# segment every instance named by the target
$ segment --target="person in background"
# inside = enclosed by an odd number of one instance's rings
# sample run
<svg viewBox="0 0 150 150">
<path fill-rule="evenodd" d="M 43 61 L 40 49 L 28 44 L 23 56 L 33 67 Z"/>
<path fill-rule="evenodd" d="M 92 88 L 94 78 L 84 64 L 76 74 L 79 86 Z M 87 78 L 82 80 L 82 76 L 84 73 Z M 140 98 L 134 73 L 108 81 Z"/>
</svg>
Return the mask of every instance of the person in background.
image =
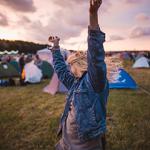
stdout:
<svg viewBox="0 0 150 150">
<path fill-rule="evenodd" d="M 38 54 L 36 54 L 35 57 L 34 64 L 40 68 L 41 68 L 42 64 L 42 60 L 40 58 Z"/>
<path fill-rule="evenodd" d="M 107 101 L 109 93 L 109 89 L 107 77 L 106 65 L 104 60 L 105 56 L 103 45 L 105 39 L 105 35 L 100 29 L 98 22 L 98 10 L 102 4 L 102 0 L 90 0 L 89 16 L 88 39 L 88 49 L 87 54 L 79 52 L 73 54 L 69 56 L 67 60 L 70 67 L 70 71 L 69 71 L 61 54 L 59 44 L 60 38 L 51 36 L 49 38 L 49 42 L 53 43 L 53 47 L 52 49 L 54 68 L 61 82 L 67 87 L 68 91 L 64 112 L 61 118 L 58 133 L 61 137 L 60 141 L 55 146 L 56 150 L 104 150 L 105 148 L 106 116 L 106 109 Z"/>
<path fill-rule="evenodd" d="M 20 85 L 25 85 L 24 80 L 25 80 L 23 74 L 24 74 L 24 70 L 25 62 L 24 53 L 22 53 L 19 59 L 20 73 Z"/>
</svg>

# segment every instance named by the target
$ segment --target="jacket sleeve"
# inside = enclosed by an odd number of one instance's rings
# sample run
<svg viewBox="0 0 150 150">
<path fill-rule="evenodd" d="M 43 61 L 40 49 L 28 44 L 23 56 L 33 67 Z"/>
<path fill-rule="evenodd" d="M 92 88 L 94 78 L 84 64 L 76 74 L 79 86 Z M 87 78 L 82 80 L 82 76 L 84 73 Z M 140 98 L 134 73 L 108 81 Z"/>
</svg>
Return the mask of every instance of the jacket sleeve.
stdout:
<svg viewBox="0 0 150 150">
<path fill-rule="evenodd" d="M 52 51 L 53 59 L 54 69 L 57 74 L 60 81 L 65 85 L 68 90 L 70 89 L 75 79 L 75 78 L 72 73 L 71 73 L 67 67 L 67 66 L 64 60 L 62 55 L 61 54 L 59 47 L 58 49 Z"/>
<path fill-rule="evenodd" d="M 106 80 L 107 82 L 106 75 L 106 65 L 104 60 L 105 58 L 105 54 L 103 46 L 103 44 L 105 40 L 105 34 L 102 32 L 101 32 L 99 28 L 95 30 L 91 30 L 89 26 L 88 33 L 88 50 L 87 54 L 88 64 L 88 77 L 93 88 L 94 88 L 95 92 L 100 92 L 105 88 Z"/>
</svg>

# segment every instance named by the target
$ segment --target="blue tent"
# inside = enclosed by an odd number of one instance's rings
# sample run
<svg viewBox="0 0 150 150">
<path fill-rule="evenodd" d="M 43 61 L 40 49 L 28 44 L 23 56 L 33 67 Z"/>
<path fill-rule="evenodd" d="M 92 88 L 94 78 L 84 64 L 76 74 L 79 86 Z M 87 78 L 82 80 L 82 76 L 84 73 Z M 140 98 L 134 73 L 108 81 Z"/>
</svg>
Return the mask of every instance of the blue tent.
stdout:
<svg viewBox="0 0 150 150">
<path fill-rule="evenodd" d="M 136 83 L 128 73 L 123 69 L 119 69 L 119 73 L 118 74 L 114 80 L 115 81 L 111 81 L 109 84 L 109 88 L 112 89 L 137 89 L 137 87 L 138 87 Z"/>
</svg>

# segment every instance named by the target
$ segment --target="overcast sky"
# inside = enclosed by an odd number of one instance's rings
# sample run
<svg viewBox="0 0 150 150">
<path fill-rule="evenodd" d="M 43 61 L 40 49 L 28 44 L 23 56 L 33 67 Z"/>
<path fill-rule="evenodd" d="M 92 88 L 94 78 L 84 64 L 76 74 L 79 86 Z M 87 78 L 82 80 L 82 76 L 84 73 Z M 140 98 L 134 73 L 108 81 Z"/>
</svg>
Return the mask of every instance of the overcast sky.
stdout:
<svg viewBox="0 0 150 150">
<path fill-rule="evenodd" d="M 60 36 L 61 40 L 61 47 L 69 49 L 82 49 L 87 50 L 87 36 L 88 18 L 88 14 L 89 0 L 24 0 L 0 0 L 0 38 L 3 39 L 20 40 L 36 42 L 46 44 L 49 35 L 55 35 Z M 124 50 L 128 49 L 133 50 L 143 50 L 150 49 L 150 0 L 103 0 L 103 3 L 99 12 L 99 24 L 102 31 L 106 33 L 106 41 L 104 46 L 106 50 Z"/>
</svg>

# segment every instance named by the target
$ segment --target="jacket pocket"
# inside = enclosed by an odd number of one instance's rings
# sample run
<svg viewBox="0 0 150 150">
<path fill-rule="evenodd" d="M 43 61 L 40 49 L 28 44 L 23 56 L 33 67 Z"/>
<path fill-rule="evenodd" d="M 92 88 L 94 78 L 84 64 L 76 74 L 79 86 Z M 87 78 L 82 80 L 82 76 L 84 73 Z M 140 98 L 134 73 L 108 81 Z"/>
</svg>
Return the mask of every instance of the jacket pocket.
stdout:
<svg viewBox="0 0 150 150">
<path fill-rule="evenodd" d="M 76 90 L 74 93 L 74 98 L 75 102 L 78 107 L 78 109 L 82 111 L 83 110 L 85 110 L 91 107 L 92 107 L 93 103 L 94 103 L 94 99 L 93 96 L 90 96 L 91 91 L 90 93 L 88 90 L 84 89 L 80 90 Z"/>
</svg>

